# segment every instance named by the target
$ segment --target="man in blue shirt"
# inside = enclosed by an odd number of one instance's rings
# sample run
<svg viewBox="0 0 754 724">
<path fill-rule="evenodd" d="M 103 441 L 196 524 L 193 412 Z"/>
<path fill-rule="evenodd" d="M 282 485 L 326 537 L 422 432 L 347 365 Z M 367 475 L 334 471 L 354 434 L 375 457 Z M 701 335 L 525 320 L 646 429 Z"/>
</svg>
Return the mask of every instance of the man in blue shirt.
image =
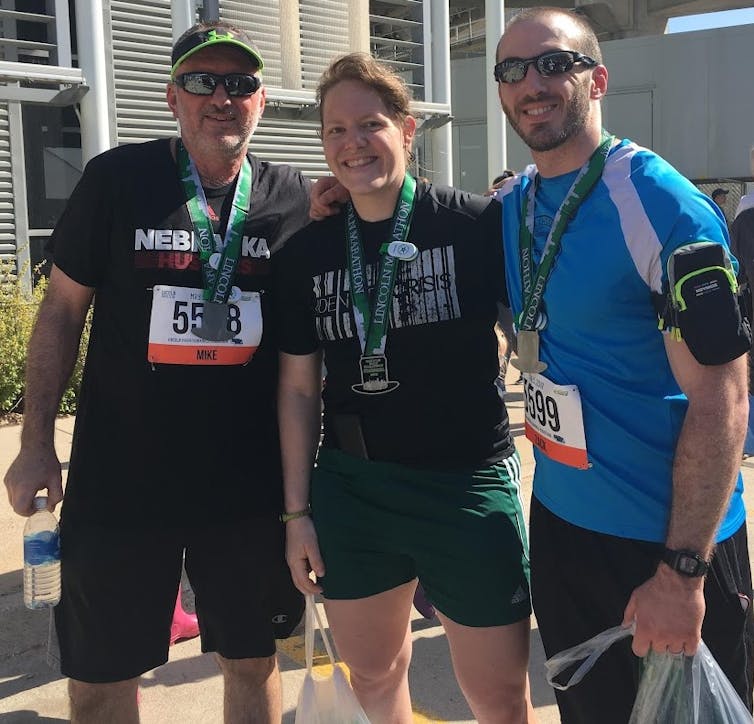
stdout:
<svg viewBox="0 0 754 724">
<path fill-rule="evenodd" d="M 644 657 L 649 650 L 694 653 L 702 637 L 751 709 L 752 659 L 751 580 L 739 465 L 747 417 L 745 326 L 738 315 L 735 283 L 705 280 L 694 288 L 703 303 L 680 318 L 669 314 L 669 268 L 695 284 L 709 264 L 695 261 L 711 253 L 723 260 L 715 267 L 728 280 L 727 228 L 718 208 L 659 156 L 628 141 L 617 140 L 602 130 L 601 105 L 609 80 L 594 33 L 584 18 L 558 8 L 531 8 L 511 19 L 498 45 L 495 73 L 501 104 L 509 122 L 531 150 L 534 163 L 497 195 L 502 202 L 507 284 L 518 335 L 518 363 L 525 374 L 526 429 L 536 457 L 531 526 L 532 596 L 544 647 L 549 657 L 619 623 L 636 623 L 632 653 Z M 580 685 L 557 695 L 563 722 L 628 722 L 640 674 L 628 643 L 606 653 Z M 726 326 L 707 303 L 718 293 L 732 324 Z M 710 361 L 707 349 L 726 350 Z M 734 330 L 723 340 L 721 328 Z"/>
</svg>

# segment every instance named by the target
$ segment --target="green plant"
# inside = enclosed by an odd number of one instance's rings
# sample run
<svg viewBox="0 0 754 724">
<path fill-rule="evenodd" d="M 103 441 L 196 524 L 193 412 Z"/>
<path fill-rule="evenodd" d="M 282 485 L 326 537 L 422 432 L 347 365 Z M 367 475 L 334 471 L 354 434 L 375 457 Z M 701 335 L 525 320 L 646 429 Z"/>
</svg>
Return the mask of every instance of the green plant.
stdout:
<svg viewBox="0 0 754 724">
<path fill-rule="evenodd" d="M 39 307 L 47 288 L 47 277 L 40 277 L 29 294 L 23 288 L 13 260 L 0 258 L 0 415 L 15 412 L 22 412 L 25 389 L 25 370 L 28 344 Z M 76 412 L 78 396 L 89 334 L 91 319 L 91 311 L 85 325 L 75 367 L 62 396 L 59 410 L 60 414 L 72 414 Z"/>
</svg>

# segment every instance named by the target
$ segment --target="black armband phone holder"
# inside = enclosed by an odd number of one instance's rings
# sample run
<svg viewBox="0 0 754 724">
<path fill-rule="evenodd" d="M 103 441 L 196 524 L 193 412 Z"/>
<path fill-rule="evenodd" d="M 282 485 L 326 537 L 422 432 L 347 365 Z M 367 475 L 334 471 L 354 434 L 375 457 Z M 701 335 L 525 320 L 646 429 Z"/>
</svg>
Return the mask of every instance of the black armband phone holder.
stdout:
<svg viewBox="0 0 754 724">
<path fill-rule="evenodd" d="M 752 341 L 750 324 L 743 311 L 743 303 L 727 249 L 719 243 L 700 241 L 677 248 L 669 259 L 667 266 L 667 284 L 664 295 L 664 307 L 660 313 L 660 329 L 668 329 L 677 340 L 683 339 L 696 360 L 703 365 L 717 365 L 726 363 L 747 352 L 751 347 Z"/>
</svg>

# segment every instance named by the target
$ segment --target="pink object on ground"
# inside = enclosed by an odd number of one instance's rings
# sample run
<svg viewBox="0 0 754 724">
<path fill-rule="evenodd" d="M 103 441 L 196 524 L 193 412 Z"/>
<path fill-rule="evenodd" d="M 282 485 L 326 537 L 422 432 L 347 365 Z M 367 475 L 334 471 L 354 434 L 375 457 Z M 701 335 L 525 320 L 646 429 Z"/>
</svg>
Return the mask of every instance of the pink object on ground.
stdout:
<svg viewBox="0 0 754 724">
<path fill-rule="evenodd" d="M 184 611 L 181 600 L 181 590 L 179 586 L 171 627 L 170 640 L 171 645 L 180 640 L 193 638 L 199 635 L 199 630 L 197 616 Z"/>
</svg>

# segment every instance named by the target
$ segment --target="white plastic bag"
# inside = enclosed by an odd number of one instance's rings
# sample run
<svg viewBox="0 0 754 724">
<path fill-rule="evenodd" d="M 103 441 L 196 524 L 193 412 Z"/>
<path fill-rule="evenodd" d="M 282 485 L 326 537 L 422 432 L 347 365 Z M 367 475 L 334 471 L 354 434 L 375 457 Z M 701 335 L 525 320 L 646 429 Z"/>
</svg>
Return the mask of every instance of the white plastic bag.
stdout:
<svg viewBox="0 0 754 724">
<path fill-rule="evenodd" d="M 306 595 L 305 650 L 307 671 L 297 704 L 295 724 L 370 724 L 369 720 L 360 705 L 340 665 L 336 663 L 329 637 L 324 628 L 312 594 Z M 327 678 L 316 677 L 313 673 L 313 661 L 314 639 L 316 627 L 320 631 L 330 662 L 333 666 L 333 674 Z"/>
<path fill-rule="evenodd" d="M 752 716 L 704 643 L 700 642 L 696 655 L 690 657 L 680 654 L 650 652 L 643 660 L 643 668 L 640 683 L 629 724 L 752 724 Z M 556 688 L 564 690 L 578 683 L 592 667 L 599 656 L 614 643 L 633 634 L 633 627 L 624 628 L 619 626 L 608 630 L 579 645 L 555 655 L 545 662 L 548 682 Z M 576 668 L 570 676 L 568 672 Z M 565 681 L 557 681 L 560 676 Z"/>
</svg>

